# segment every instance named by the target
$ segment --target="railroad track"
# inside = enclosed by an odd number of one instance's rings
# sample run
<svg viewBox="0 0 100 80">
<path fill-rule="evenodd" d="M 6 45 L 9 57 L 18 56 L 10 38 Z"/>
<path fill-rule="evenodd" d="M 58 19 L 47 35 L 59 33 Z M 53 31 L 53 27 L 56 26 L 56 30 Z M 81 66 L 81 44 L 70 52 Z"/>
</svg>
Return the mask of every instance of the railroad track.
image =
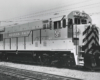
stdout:
<svg viewBox="0 0 100 80">
<path fill-rule="evenodd" d="M 39 79 L 33 78 L 32 76 L 28 76 L 20 73 L 16 73 L 16 71 L 9 71 L 1 69 L 0 70 L 1 75 L 2 74 L 6 74 L 7 75 L 16 77 L 26 80 L 41 80 Z M 0 68 L 1 68 L 1 67 L 0 66 Z"/>
<path fill-rule="evenodd" d="M 12 68 L 14 67 L 2 66 L 0 64 L 0 73 L 2 73 L 8 75 L 13 76 L 24 79 L 25 80 L 83 80 L 81 79 L 74 78 L 62 76 L 50 74 L 41 72 L 31 71 L 22 69 Z"/>
</svg>

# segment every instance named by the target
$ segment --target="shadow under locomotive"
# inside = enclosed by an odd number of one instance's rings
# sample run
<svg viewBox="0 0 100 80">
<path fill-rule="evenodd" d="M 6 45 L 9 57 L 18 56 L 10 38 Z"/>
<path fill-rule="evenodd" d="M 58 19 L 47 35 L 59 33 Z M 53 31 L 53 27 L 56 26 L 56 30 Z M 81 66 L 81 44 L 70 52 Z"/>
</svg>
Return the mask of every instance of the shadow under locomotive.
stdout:
<svg viewBox="0 0 100 80">
<path fill-rule="evenodd" d="M 68 50 L 66 55 L 66 51 L 53 51 L 55 52 L 51 51 L 33 51 L 35 52 L 31 51 L 24 51 L 26 52 L 22 51 L 15 51 L 17 52 L 13 51 L 9 51 L 11 52 L 7 51 L 5 53 L 5 51 L 0 54 L 1 55 L 0 58 L 2 61 L 7 61 L 16 62 L 23 63 L 32 64 L 45 66 L 49 66 L 62 67 L 70 67 L 68 68 L 73 67 L 75 67 L 75 61 L 73 53 L 72 53 L 69 51 Z"/>
<path fill-rule="evenodd" d="M 96 71 L 100 71 L 100 67 L 99 69 L 100 63 L 98 55 L 99 57 L 100 55 L 99 53 L 94 56 L 90 55 L 86 55 L 85 60 L 87 61 L 84 68 L 84 66 L 77 66 L 75 65 L 75 61 L 73 53 L 72 53 L 69 51 L 68 50 L 66 55 L 66 51 L 53 51 L 55 52 L 51 51 L 24 51 L 26 52 L 22 51 L 2 51 L 2 53 L 0 53 L 0 57 L 1 61 L 11 62 L 25 64 L 34 65 L 43 66 L 50 67 L 65 68 L 76 70 L 84 71 L 88 72 L 87 71 L 95 70 Z M 93 67 L 92 64 L 92 62 L 93 64 L 95 59 L 95 64 L 99 67 Z M 98 49 L 97 46 L 96 49 Z"/>
</svg>

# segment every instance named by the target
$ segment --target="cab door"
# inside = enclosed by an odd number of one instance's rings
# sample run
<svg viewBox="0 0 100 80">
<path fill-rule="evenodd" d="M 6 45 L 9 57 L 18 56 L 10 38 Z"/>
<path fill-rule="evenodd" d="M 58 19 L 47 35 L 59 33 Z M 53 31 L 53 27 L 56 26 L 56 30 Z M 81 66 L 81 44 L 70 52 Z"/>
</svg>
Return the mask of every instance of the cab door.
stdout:
<svg viewBox="0 0 100 80">
<path fill-rule="evenodd" d="M 24 50 L 24 37 L 19 37 L 18 40 L 18 50 Z"/>
<path fill-rule="evenodd" d="M 73 19 L 69 18 L 68 21 L 68 30 L 67 28 L 68 32 L 67 30 L 68 34 L 68 38 L 73 38 Z"/>
<path fill-rule="evenodd" d="M 16 38 L 11 38 L 11 50 L 16 50 L 17 48 L 17 47 L 16 44 L 17 46 L 16 39 Z"/>
<path fill-rule="evenodd" d="M 33 38 L 35 39 L 34 43 L 35 41 L 35 48 L 36 50 L 40 50 L 41 48 L 40 49 L 41 43 L 41 29 L 33 31 Z M 36 35 L 34 38 L 35 33 Z"/>
<path fill-rule="evenodd" d="M 5 50 L 10 50 L 10 39 L 5 39 Z"/>
</svg>

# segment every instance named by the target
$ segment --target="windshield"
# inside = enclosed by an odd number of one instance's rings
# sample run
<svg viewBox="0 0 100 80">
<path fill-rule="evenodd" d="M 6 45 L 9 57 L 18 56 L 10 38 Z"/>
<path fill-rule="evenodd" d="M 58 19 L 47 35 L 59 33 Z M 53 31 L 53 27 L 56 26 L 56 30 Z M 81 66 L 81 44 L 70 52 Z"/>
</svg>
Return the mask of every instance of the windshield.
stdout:
<svg viewBox="0 0 100 80">
<path fill-rule="evenodd" d="M 86 19 L 78 18 L 74 18 L 74 23 L 77 24 L 87 24 L 87 20 Z"/>
</svg>

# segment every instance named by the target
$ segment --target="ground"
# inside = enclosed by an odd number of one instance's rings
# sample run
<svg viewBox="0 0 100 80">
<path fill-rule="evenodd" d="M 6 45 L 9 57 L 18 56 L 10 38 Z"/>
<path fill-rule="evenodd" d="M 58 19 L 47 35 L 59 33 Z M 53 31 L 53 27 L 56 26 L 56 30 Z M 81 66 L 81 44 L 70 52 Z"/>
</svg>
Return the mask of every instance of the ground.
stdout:
<svg viewBox="0 0 100 80">
<path fill-rule="evenodd" d="M 52 74 L 63 76 L 74 78 L 86 80 L 100 80 L 100 71 L 86 71 L 73 69 L 61 68 L 48 67 L 40 66 L 29 65 L 23 64 L 10 63 L 6 62 L 0 62 L 0 65 L 12 67 L 16 67 L 16 68 L 28 70 L 42 72 Z"/>
</svg>

